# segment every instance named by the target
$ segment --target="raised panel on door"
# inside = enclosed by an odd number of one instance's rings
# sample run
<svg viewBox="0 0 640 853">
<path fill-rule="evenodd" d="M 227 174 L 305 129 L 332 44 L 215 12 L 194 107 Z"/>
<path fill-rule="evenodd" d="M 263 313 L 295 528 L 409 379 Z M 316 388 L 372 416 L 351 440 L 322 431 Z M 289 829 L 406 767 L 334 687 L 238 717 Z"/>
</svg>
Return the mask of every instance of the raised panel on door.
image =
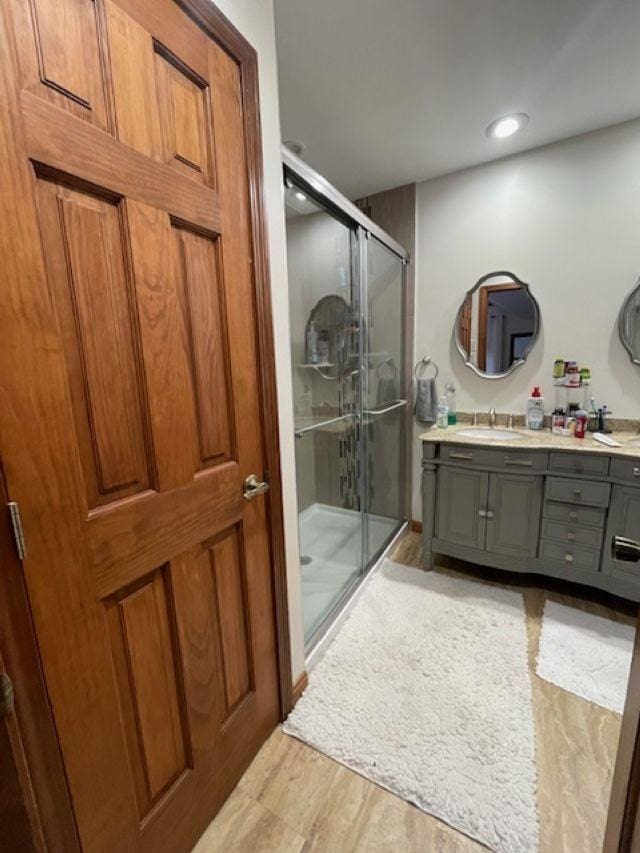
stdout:
<svg viewBox="0 0 640 853">
<path fill-rule="evenodd" d="M 110 131 L 112 125 L 108 79 L 107 50 L 101 0 L 17 0 L 13 5 L 21 87 L 46 101 L 103 130 Z"/>
<path fill-rule="evenodd" d="M 542 478 L 521 475 L 501 474 L 490 474 L 489 486 L 486 550 L 495 553 L 518 556 L 527 555 L 535 557 L 539 533 L 542 501 Z"/>
<path fill-rule="evenodd" d="M 612 554 L 611 547 L 614 536 L 622 536 L 636 540 L 640 539 L 640 489 L 629 486 L 613 485 L 612 490 L 612 495 L 603 549 L 603 571 L 615 577 L 640 585 L 640 570 L 637 564 L 615 560 Z"/>
<path fill-rule="evenodd" d="M 88 509 L 93 509 L 154 486 L 153 460 L 147 421 L 147 408 L 137 341 L 137 328 L 127 250 L 123 203 L 86 191 L 82 192 L 40 176 L 37 182 L 44 255 L 64 350 L 73 405 L 77 441 L 81 456 Z"/>
<path fill-rule="evenodd" d="M 9 136 L 14 167 L 5 190 L 21 218 L 15 244 L 2 239 L 3 259 L 12 273 L 0 294 L 0 349 L 10 368 L 0 414 L 3 455 L 10 490 L 19 496 L 30 546 L 24 568 L 52 708 L 83 850 L 189 851 L 278 719 L 279 699 L 269 527 L 265 497 L 244 501 L 243 481 L 250 473 L 265 478 L 265 443 L 257 331 L 251 200 L 241 65 L 172 0 L 65 0 L 58 6 L 51 0 L 11 5 L 21 64 L 8 98 L 20 132 Z M 38 8 L 55 54 L 46 67 L 70 91 L 89 85 L 92 110 L 50 86 L 32 85 L 23 72 L 37 60 L 38 41 L 24 36 L 25 12 Z M 98 90 L 103 93 L 105 122 L 98 117 Z M 86 58 L 85 79 L 72 70 Z"/>
<path fill-rule="evenodd" d="M 486 519 L 485 512 L 488 494 L 488 474 L 483 472 L 439 466 L 437 474 L 437 515 L 436 520 L 437 538 L 472 548 L 485 549 Z"/>
</svg>

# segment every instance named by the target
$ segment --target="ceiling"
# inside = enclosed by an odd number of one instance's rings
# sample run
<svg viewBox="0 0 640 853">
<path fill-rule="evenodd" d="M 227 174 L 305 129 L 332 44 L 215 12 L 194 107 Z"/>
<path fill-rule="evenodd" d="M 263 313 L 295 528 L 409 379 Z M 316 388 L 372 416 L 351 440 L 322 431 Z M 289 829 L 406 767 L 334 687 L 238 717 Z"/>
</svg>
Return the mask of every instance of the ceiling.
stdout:
<svg viewBox="0 0 640 853">
<path fill-rule="evenodd" d="M 351 198 L 433 177 L 640 116 L 640 0 L 275 0 L 282 137 L 305 142 L 303 158 Z M 531 120 L 525 129 L 506 140 L 487 139 L 484 129 L 495 118 L 509 112 L 526 112 Z"/>
</svg>

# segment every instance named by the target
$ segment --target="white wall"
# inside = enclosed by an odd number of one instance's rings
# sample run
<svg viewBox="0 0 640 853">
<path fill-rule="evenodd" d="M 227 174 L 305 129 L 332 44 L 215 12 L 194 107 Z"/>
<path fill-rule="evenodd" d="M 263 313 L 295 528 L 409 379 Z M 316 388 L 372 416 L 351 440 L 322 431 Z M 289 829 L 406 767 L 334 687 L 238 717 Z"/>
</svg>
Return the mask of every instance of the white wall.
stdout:
<svg viewBox="0 0 640 853">
<path fill-rule="evenodd" d="M 292 656 L 292 674 L 295 681 L 305 667 L 301 603 L 297 518 L 293 414 L 292 403 L 286 248 L 280 148 L 280 126 L 273 7 L 272 0 L 216 0 L 216 4 L 258 52 L 265 195 L 273 311 L 276 374 L 277 378 L 284 514 Z"/>
<path fill-rule="evenodd" d="M 618 338 L 617 319 L 621 304 L 640 276 L 640 121 L 635 121 L 421 184 L 417 190 L 416 311 L 415 361 L 428 353 L 440 366 L 439 389 L 450 379 L 456 385 L 458 409 L 522 413 L 532 385 L 542 385 L 547 410 L 552 403 L 551 370 L 555 357 L 573 358 L 592 369 L 595 398 L 621 417 L 640 418 L 640 371 L 632 365 Z M 542 334 L 526 364 L 502 381 L 481 379 L 465 366 L 451 339 L 455 316 L 466 292 L 482 275 L 495 270 L 510 270 L 529 284 L 541 308 Z M 421 518 L 419 494 L 419 451 L 417 439 L 414 443 L 414 518 Z"/>
</svg>

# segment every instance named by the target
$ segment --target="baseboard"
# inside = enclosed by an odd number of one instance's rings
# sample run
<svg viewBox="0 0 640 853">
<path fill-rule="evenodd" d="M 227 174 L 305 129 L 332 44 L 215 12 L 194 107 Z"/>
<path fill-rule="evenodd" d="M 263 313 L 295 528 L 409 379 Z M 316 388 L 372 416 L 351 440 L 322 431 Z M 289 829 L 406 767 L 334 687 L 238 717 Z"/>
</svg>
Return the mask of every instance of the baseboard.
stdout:
<svg viewBox="0 0 640 853">
<path fill-rule="evenodd" d="M 416 520 L 412 520 L 410 524 L 410 528 L 412 532 L 422 533 L 423 529 L 423 525 L 422 522 Z"/>
<path fill-rule="evenodd" d="M 295 706 L 306 688 L 308 684 L 308 675 L 306 671 L 304 671 L 298 678 L 293 685 L 292 687 L 291 710 Z"/>
</svg>

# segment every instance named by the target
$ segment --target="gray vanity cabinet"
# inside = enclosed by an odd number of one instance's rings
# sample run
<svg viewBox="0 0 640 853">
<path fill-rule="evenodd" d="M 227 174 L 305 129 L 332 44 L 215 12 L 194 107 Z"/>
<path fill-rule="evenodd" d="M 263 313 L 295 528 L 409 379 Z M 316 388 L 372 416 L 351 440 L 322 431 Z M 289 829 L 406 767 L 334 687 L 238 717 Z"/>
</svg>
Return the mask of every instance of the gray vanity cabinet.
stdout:
<svg viewBox="0 0 640 853">
<path fill-rule="evenodd" d="M 535 558 L 539 533 L 543 490 L 541 477 L 501 473 L 492 473 L 490 477 L 487 525 L 486 550 L 492 553 L 517 556 L 527 555 Z"/>
<path fill-rule="evenodd" d="M 436 532 L 437 538 L 454 544 L 501 554 L 518 556 L 524 554 L 535 556 L 540 522 L 542 495 L 542 480 L 538 477 L 505 473 L 491 473 L 469 469 L 441 466 L 437 474 L 437 509 Z"/>
<path fill-rule="evenodd" d="M 442 466 L 438 471 L 437 482 L 438 493 L 436 529 L 438 538 L 459 545 L 481 549 L 485 547 L 486 531 L 486 509 L 488 494 L 489 473 Z"/>
<path fill-rule="evenodd" d="M 432 568 L 437 553 L 496 568 L 551 576 L 602 589 L 640 602 L 640 568 L 635 564 L 615 561 L 611 554 L 611 543 L 615 535 L 640 540 L 640 457 L 636 454 L 614 456 L 603 453 L 557 450 L 553 447 L 518 448 L 456 443 L 445 441 L 424 441 L 422 489 L 423 507 L 423 567 Z"/>
<path fill-rule="evenodd" d="M 612 555 L 610 545 L 614 536 L 618 535 L 634 539 L 640 540 L 640 489 L 636 487 L 623 485 L 613 485 L 611 504 L 607 528 L 606 541 L 607 545 L 605 549 L 603 561 L 603 571 L 613 577 L 637 585 L 640 590 L 640 570 L 637 564 L 615 560 Z"/>
</svg>

